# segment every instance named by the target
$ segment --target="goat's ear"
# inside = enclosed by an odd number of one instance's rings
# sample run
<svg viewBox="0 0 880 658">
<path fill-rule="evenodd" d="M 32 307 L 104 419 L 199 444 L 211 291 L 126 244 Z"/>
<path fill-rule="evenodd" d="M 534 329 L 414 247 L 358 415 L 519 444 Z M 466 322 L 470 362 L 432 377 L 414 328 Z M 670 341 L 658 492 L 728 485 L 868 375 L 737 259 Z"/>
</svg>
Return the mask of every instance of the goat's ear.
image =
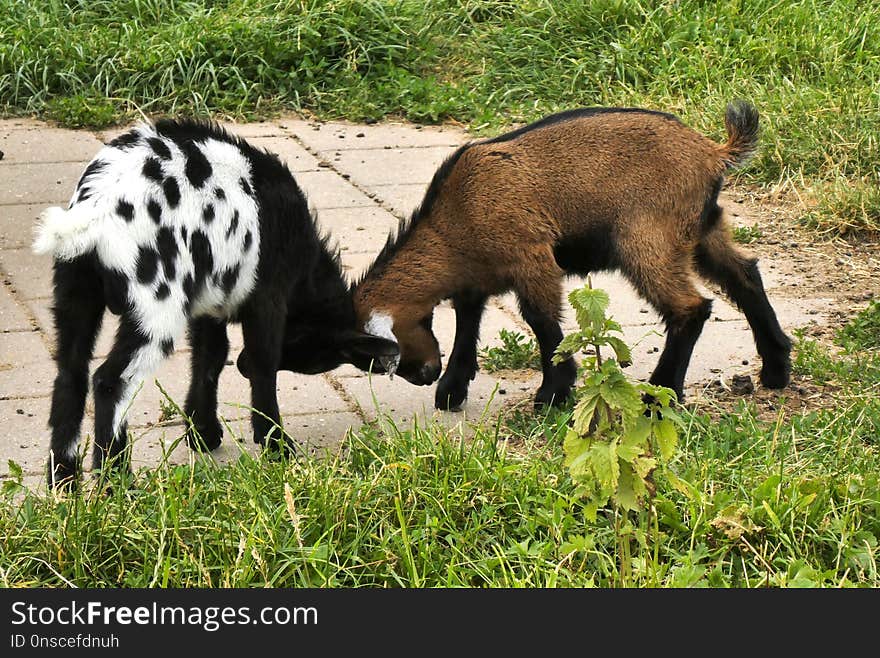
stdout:
<svg viewBox="0 0 880 658">
<path fill-rule="evenodd" d="M 347 361 L 356 363 L 369 359 L 377 359 L 381 357 L 394 357 L 399 355 L 400 351 L 397 342 L 388 339 L 362 332 L 352 330 L 343 332 L 338 337 L 338 346 Z"/>
</svg>

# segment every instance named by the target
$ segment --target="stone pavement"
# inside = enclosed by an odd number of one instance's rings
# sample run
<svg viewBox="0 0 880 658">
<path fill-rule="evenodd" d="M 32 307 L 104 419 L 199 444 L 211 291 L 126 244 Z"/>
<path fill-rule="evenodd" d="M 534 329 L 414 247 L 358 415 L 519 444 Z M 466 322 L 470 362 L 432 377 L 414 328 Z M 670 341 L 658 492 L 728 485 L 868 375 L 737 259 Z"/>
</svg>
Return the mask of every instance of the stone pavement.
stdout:
<svg viewBox="0 0 880 658">
<path fill-rule="evenodd" d="M 21 464 L 30 484 L 42 482 L 49 435 L 47 425 L 54 372 L 54 330 L 50 314 L 51 260 L 30 252 L 33 221 L 46 205 L 66 205 L 86 162 L 122 129 L 100 132 L 61 130 L 35 120 L 0 120 L 0 372 L 0 479 L 8 474 L 7 459 Z M 316 211 L 320 224 L 339 244 L 347 274 L 354 279 L 366 268 L 399 222 L 418 204 L 436 168 L 455 147 L 468 139 L 467 133 L 455 127 L 427 127 L 391 123 L 367 125 L 310 122 L 293 118 L 269 122 L 226 125 L 231 131 L 279 155 L 288 164 Z M 279 402 L 287 431 L 314 453 L 337 446 L 349 430 L 384 413 L 406 428 L 416 416 L 466 430 L 483 416 L 495 413 L 507 402 L 532 396 L 541 379 L 537 372 L 478 374 L 462 413 L 433 411 L 433 387 L 414 387 L 400 378 L 369 377 L 348 365 L 319 376 L 279 373 Z M 170 406 L 159 385 L 175 403 L 183 404 L 188 380 L 188 349 L 181 345 L 139 392 L 128 414 L 135 466 L 156 466 L 165 456 L 177 464 L 193 458 L 180 438 L 184 430 L 179 416 L 165 419 Z M 710 381 L 743 373 L 754 374 L 760 364 L 744 317 L 716 294 L 705 292 L 716 299 L 713 315 L 695 349 L 686 384 L 693 395 Z M 628 373 L 644 379 L 654 368 L 662 342 L 662 328 L 656 315 L 620 276 L 604 274 L 593 277 L 593 285 L 607 290 L 612 298 L 610 314 L 625 327 L 625 339 L 633 346 L 634 362 Z M 221 463 L 236 458 L 242 450 L 255 451 L 249 428 L 249 386 L 232 364 L 241 346 L 240 329 L 230 326 L 230 358 L 220 380 L 220 415 L 229 422 L 223 445 L 211 455 Z M 773 293 L 777 283 L 773 263 L 762 259 L 761 269 L 771 300 L 786 331 L 823 319 L 827 301 L 786 298 Z M 512 294 L 492 300 L 482 323 L 481 346 L 500 344 L 498 333 L 503 327 L 532 336 L 519 315 Z M 446 302 L 435 311 L 434 327 L 445 356 L 451 350 L 455 313 Z M 109 313 L 98 341 L 93 368 L 107 354 L 117 322 Z M 742 207 L 726 197 L 735 222 L 750 223 Z M 90 438 L 93 422 L 90 398 L 82 436 Z M 567 309 L 565 331 L 574 329 L 573 314 Z M 568 291 L 585 283 L 573 278 L 565 284 Z"/>
</svg>

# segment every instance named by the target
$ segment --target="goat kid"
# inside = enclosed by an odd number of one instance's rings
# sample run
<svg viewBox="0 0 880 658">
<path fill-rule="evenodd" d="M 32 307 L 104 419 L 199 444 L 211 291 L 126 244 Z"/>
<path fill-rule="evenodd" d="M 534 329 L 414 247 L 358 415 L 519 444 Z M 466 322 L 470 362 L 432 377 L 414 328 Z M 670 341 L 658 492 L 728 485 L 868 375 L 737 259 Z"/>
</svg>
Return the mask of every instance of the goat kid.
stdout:
<svg viewBox="0 0 880 658">
<path fill-rule="evenodd" d="M 348 361 L 366 370 L 373 359 L 394 357 L 399 351 L 394 342 L 356 331 L 353 302 L 336 254 L 318 234 L 306 200 L 287 167 L 276 156 L 256 148 L 211 123 L 167 119 L 133 128 L 104 147 L 83 171 L 67 210 L 54 206 L 42 212 L 33 251 L 54 256 L 54 319 L 57 331 L 56 371 L 49 422 L 51 437 L 48 477 L 50 485 L 76 480 L 78 444 L 88 386 L 89 364 L 105 309 L 121 317 L 112 350 L 93 376 L 95 415 L 93 463 L 98 468 L 125 451 L 127 439 L 125 413 L 139 386 L 168 354 L 187 329 L 191 350 L 191 379 L 184 409 L 193 422 L 186 435 L 191 449 L 215 449 L 224 433 L 216 415 L 218 379 L 228 354 L 227 322 L 241 322 L 248 357 L 254 439 L 256 443 L 287 446 L 290 438 L 282 434 L 275 382 L 285 335 L 298 348 L 284 353 L 285 368 L 304 373 L 324 372 Z"/>
<path fill-rule="evenodd" d="M 726 108 L 727 143 L 718 144 L 684 125 L 673 115 L 635 108 L 586 108 L 556 114 L 512 132 L 459 147 L 438 169 L 420 206 L 387 244 L 353 292 L 358 326 L 375 335 L 399 342 L 400 354 L 388 368 L 414 384 L 430 385 L 441 373 L 440 349 L 431 329 L 432 311 L 441 300 L 451 299 L 456 313 L 456 334 L 447 368 L 436 389 L 435 407 L 457 409 L 466 399 L 469 383 L 477 371 L 477 343 L 481 318 L 488 296 L 512 290 L 540 346 L 543 378 L 535 403 L 560 405 L 568 398 L 576 376 L 576 363 L 570 358 L 555 366 L 550 360 L 563 335 L 559 325 L 562 277 L 604 270 L 620 270 L 666 322 L 666 345 L 649 381 L 671 388 L 682 399 L 685 376 L 694 345 L 711 310 L 711 300 L 701 297 L 691 279 L 693 270 L 720 287 L 748 318 L 763 365 L 759 379 L 768 388 L 783 388 L 790 380 L 790 345 L 766 296 L 756 261 L 734 246 L 718 198 L 725 171 L 744 163 L 757 146 L 758 115 L 753 105 L 737 101 Z"/>
</svg>

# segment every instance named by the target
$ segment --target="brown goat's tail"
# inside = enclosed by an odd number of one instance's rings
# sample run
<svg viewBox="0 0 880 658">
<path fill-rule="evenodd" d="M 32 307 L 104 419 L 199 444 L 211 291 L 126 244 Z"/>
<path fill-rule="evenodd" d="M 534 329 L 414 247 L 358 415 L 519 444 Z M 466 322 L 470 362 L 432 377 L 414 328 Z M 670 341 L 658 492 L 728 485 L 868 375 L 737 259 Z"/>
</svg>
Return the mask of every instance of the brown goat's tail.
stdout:
<svg viewBox="0 0 880 658">
<path fill-rule="evenodd" d="M 722 160 L 728 169 L 743 165 L 756 151 L 758 141 L 759 119 L 757 110 L 750 102 L 739 100 L 727 104 L 725 116 L 725 125 L 728 135 L 728 141 L 720 147 Z"/>
</svg>

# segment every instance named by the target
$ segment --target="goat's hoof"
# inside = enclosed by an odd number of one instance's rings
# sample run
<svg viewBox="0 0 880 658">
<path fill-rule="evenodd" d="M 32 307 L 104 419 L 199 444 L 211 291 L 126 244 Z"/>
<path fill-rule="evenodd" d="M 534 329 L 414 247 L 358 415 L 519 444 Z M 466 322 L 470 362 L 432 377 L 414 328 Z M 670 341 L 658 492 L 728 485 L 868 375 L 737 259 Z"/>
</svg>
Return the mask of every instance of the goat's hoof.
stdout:
<svg viewBox="0 0 880 658">
<path fill-rule="evenodd" d="M 463 384 L 442 379 L 438 384 L 435 396 L 435 408 L 439 410 L 460 411 L 462 405 L 467 398 L 468 388 L 467 381 Z"/>
<path fill-rule="evenodd" d="M 281 439 L 274 435 L 268 436 L 264 436 L 259 438 L 255 435 L 254 442 L 262 448 L 267 453 L 273 457 L 282 459 L 290 457 L 296 457 L 298 450 L 296 444 L 290 437 L 285 434 Z"/>
<path fill-rule="evenodd" d="M 571 393 L 571 388 L 567 387 L 560 389 L 556 389 L 552 387 L 542 387 L 538 391 L 535 398 L 534 405 L 536 410 L 548 407 L 561 407 L 565 405 Z"/>
<path fill-rule="evenodd" d="M 47 483 L 50 490 L 61 491 L 72 491 L 76 490 L 79 484 L 79 473 L 76 464 L 64 463 L 55 463 L 53 468 L 51 461 L 47 468 L 48 472 Z"/>
<path fill-rule="evenodd" d="M 222 443 L 223 428 L 217 419 L 213 419 L 213 423 L 197 423 L 194 427 L 187 430 L 187 443 L 192 450 L 200 452 L 208 451 L 212 451 L 218 447 Z"/>
<path fill-rule="evenodd" d="M 786 364 L 782 366 L 770 367 L 765 365 L 762 369 L 760 375 L 761 384 L 765 387 L 771 389 L 782 389 L 789 385 L 790 379 L 790 365 Z"/>
</svg>

